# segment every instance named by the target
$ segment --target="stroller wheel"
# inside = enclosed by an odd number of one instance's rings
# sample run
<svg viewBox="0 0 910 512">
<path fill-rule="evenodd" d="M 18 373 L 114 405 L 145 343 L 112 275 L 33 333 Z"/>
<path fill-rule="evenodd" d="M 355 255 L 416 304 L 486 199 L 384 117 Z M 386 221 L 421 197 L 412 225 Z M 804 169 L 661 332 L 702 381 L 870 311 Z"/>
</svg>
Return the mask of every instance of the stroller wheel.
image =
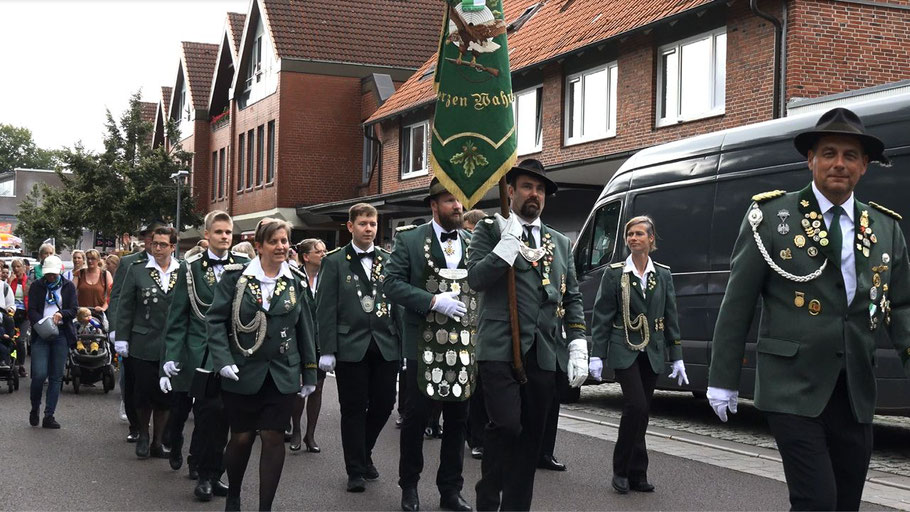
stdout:
<svg viewBox="0 0 910 512">
<path fill-rule="evenodd" d="M 12 380 L 8 380 L 7 383 L 8 389 L 8 393 L 12 394 L 14 390 L 14 383 Z"/>
<path fill-rule="evenodd" d="M 74 375 L 72 379 L 73 389 L 75 394 L 79 394 L 80 388 L 80 382 L 79 377 L 75 376 Z"/>
</svg>

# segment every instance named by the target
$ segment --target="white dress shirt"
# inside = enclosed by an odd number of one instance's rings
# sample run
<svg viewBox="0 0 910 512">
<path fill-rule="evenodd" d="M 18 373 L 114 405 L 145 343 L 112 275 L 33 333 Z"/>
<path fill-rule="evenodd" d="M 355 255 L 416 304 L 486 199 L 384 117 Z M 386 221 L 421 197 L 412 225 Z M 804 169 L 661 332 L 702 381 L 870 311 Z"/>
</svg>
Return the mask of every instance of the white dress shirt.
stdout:
<svg viewBox="0 0 910 512">
<path fill-rule="evenodd" d="M 367 257 L 360 257 L 360 262 L 363 268 L 368 279 L 372 280 L 372 274 L 373 258 Z M 352 243 L 352 247 L 357 255 L 367 252 L 375 251 L 375 247 L 372 243 L 369 248 L 365 250 L 362 250 L 358 247 Z"/>
<path fill-rule="evenodd" d="M 219 283 L 224 271 L 224 266 L 220 264 L 216 265 L 211 265 L 217 282 Z M 227 258 L 229 253 L 226 251 L 224 257 L 219 257 L 213 253 L 210 249 L 207 249 L 207 257 L 211 260 L 222 260 Z"/>
<path fill-rule="evenodd" d="M 541 229 L 542 223 L 539 217 L 538 217 L 531 222 L 527 222 L 523 218 L 519 216 L 519 220 L 522 226 L 523 231 L 526 233 L 527 231 L 524 227 L 529 225 L 532 226 L 531 232 L 535 242 L 535 247 L 540 248 L 541 246 Z M 517 215 L 513 212 L 510 213 Z"/>
<path fill-rule="evenodd" d="M 257 256 L 247 266 L 242 275 L 253 277 L 259 282 L 262 301 L 262 308 L 267 311 L 270 305 L 270 301 L 273 297 L 275 288 L 278 278 L 283 277 L 293 280 L 290 268 L 287 262 L 282 262 L 277 276 L 273 277 L 266 276 L 262 267 L 260 258 Z"/>
<path fill-rule="evenodd" d="M 630 254 L 625 261 L 625 266 L 623 272 L 631 272 L 639 280 L 641 292 L 643 297 L 646 297 L 647 289 L 647 276 L 651 273 L 655 273 L 653 262 L 649 256 L 648 259 L 644 274 L 639 274 L 638 270 L 633 261 L 632 255 Z"/>
<path fill-rule="evenodd" d="M 456 231 L 457 238 L 453 241 L 448 241 L 444 243 L 441 240 L 441 236 L 445 231 L 435 220 L 431 221 L 437 240 L 442 248 L 446 263 L 447 268 L 452 269 L 458 268 L 458 266 L 462 258 L 462 246 L 460 234 L 456 228 Z M 447 254 L 445 250 L 449 243 L 454 251 L 451 255 Z"/>
<path fill-rule="evenodd" d="M 855 264 L 855 256 L 853 248 L 855 234 L 854 215 L 855 217 L 854 196 L 852 192 L 849 198 L 841 206 L 844 210 L 839 219 L 842 235 L 842 240 L 840 269 L 843 277 L 848 306 L 855 297 L 857 282 Z M 830 228 L 834 213 L 832 209 L 835 205 L 820 192 L 813 180 L 812 189 L 824 218 L 825 226 L 828 227 L 830 237 Z"/>
<path fill-rule="evenodd" d="M 165 294 L 169 291 L 171 273 L 175 271 L 179 268 L 179 262 L 172 256 L 170 259 L 167 269 L 162 269 L 157 263 L 154 257 L 150 257 L 145 268 L 151 268 L 156 270 L 159 275 L 160 286 Z"/>
</svg>

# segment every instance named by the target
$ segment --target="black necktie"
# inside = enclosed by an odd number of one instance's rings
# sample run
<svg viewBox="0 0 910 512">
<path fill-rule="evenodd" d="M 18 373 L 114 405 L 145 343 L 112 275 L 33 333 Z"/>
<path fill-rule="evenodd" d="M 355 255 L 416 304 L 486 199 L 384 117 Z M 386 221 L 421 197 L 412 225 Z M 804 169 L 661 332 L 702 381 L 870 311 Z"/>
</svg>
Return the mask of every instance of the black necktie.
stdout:
<svg viewBox="0 0 910 512">
<path fill-rule="evenodd" d="M 525 232 L 524 236 L 525 240 L 524 241 L 528 247 L 533 249 L 536 248 L 536 244 L 535 240 L 533 236 L 533 231 L 534 225 L 524 225 Z"/>
<path fill-rule="evenodd" d="M 358 253 L 358 257 L 362 258 L 366 258 L 368 257 L 372 259 L 375 255 L 375 251 L 371 251 L 367 252 L 364 252 Z"/>
<path fill-rule="evenodd" d="M 842 247 L 843 243 L 841 225 L 840 227 L 839 218 L 844 211 L 841 206 L 833 206 L 832 209 L 833 214 L 831 223 L 829 229 L 828 237 L 837 261 L 833 262 L 840 266 Z"/>
<path fill-rule="evenodd" d="M 440 239 L 442 243 L 446 242 L 448 240 L 457 241 L 458 234 L 456 229 L 452 231 L 448 232 L 442 232 L 440 236 Z"/>
</svg>

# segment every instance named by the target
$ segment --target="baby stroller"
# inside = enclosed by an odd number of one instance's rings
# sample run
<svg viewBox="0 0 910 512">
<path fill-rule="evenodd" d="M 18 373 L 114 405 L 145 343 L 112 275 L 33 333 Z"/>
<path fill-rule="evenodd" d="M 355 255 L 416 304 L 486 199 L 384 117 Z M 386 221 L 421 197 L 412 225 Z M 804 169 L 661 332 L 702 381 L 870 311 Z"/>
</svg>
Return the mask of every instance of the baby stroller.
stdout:
<svg viewBox="0 0 910 512">
<path fill-rule="evenodd" d="M 17 355 L 18 337 L 12 316 L 1 312 L 2 320 L 0 327 L 0 383 L 5 383 L 9 393 L 19 389 L 19 376 L 14 365 Z"/>
<path fill-rule="evenodd" d="M 74 393 L 79 394 L 81 385 L 91 385 L 100 381 L 102 382 L 104 392 L 107 393 L 115 387 L 115 380 L 113 362 L 113 351 L 106 332 L 102 331 L 95 334 L 78 334 L 77 338 L 86 347 L 90 347 L 93 342 L 98 344 L 98 350 L 96 355 L 89 351 L 80 354 L 75 348 L 70 349 L 65 368 L 63 382 L 72 383 Z"/>
</svg>

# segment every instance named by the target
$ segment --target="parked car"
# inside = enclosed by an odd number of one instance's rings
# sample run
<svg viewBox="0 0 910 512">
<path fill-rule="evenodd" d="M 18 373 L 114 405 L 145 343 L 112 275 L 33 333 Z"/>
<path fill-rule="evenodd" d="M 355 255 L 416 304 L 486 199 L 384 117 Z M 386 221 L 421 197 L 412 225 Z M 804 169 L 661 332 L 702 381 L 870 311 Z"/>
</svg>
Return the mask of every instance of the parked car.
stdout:
<svg viewBox="0 0 910 512">
<path fill-rule="evenodd" d="M 603 271 L 609 263 L 623 261 L 628 255 L 620 228 L 633 216 L 647 214 L 656 220 L 659 249 L 652 254 L 654 260 L 671 266 L 676 290 L 684 356 L 690 383 L 682 388 L 703 397 L 706 387 L 714 327 L 730 272 L 730 256 L 743 218 L 754 194 L 777 189 L 796 192 L 812 180 L 805 160 L 792 145 L 795 134 L 812 128 L 823 111 L 817 111 L 698 136 L 642 150 L 626 161 L 605 186 L 586 221 L 574 249 L 575 263 L 588 322 Z M 906 208 L 910 182 L 910 93 L 846 105 L 860 115 L 869 131 L 883 140 L 893 164 L 889 169 L 872 163 L 856 190 L 857 198 L 865 203 L 871 200 L 899 211 Z M 878 388 L 877 410 L 881 413 L 905 413 L 910 411 L 910 380 L 905 378 L 899 358 L 883 329 L 877 331 L 875 365 Z M 751 398 L 753 394 L 756 337 L 759 309 L 748 338 L 739 396 Z M 682 389 L 663 374 L 658 381 L 659 389 Z M 910 220 L 900 222 L 905 234 L 910 234 Z M 605 378 L 612 379 L 612 372 L 605 370 Z"/>
</svg>

